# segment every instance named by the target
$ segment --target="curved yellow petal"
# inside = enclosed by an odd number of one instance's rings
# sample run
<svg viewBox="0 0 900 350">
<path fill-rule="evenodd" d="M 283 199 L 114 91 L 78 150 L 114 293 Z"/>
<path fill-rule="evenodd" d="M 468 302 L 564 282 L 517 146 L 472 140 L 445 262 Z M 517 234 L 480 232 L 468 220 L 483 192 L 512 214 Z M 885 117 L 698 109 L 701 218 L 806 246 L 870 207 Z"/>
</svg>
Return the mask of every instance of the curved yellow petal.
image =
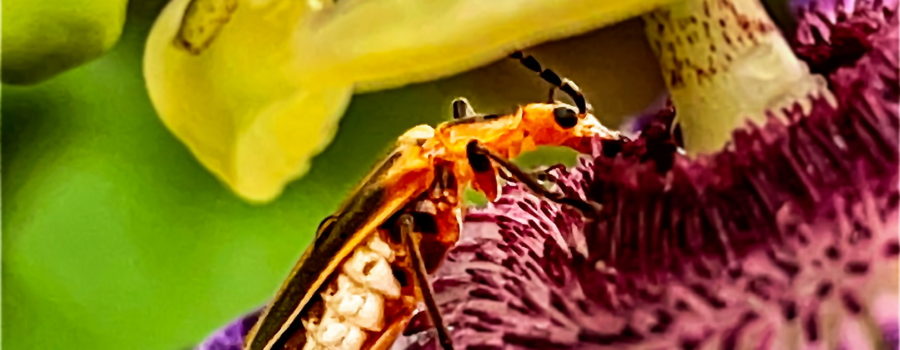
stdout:
<svg viewBox="0 0 900 350">
<path fill-rule="evenodd" d="M 148 39 L 144 60 L 144 72 L 151 99 L 164 123 L 185 143 L 199 161 L 241 196 L 252 201 L 266 201 L 278 196 L 286 182 L 303 174 L 308 167 L 309 160 L 329 142 L 352 93 L 351 83 L 325 83 L 310 86 L 301 84 L 290 62 L 298 55 L 292 29 L 306 10 L 305 6 L 284 6 L 286 2 L 242 3 L 212 40 L 215 44 L 193 50 L 186 49 L 185 44 L 176 40 L 189 0 L 174 0 L 163 10 Z"/>
<path fill-rule="evenodd" d="M 674 0 L 567 1 L 513 0 L 362 0 L 358 1 L 282 0 L 173 0 L 161 14 L 149 37 L 145 55 L 145 74 L 152 101 L 166 125 L 188 146 L 198 159 L 242 197 L 259 202 L 275 198 L 288 181 L 301 175 L 308 169 L 310 159 L 331 140 L 334 130 L 354 88 L 370 90 L 434 79 L 487 63 L 511 52 L 543 41 L 579 33 L 644 13 Z"/>
<path fill-rule="evenodd" d="M 331 8 L 311 14 L 311 18 L 302 25 L 299 45 L 316 54 L 298 57 L 300 68 L 307 70 L 313 79 L 342 79 L 356 81 L 358 90 L 376 90 L 451 75 L 501 58 L 517 49 L 523 49 L 542 42 L 582 33 L 643 14 L 675 0 L 611 0 L 601 1 L 575 0 L 557 1 L 535 0 L 429 0 L 374 0 L 370 1 L 339 1 Z"/>
</svg>

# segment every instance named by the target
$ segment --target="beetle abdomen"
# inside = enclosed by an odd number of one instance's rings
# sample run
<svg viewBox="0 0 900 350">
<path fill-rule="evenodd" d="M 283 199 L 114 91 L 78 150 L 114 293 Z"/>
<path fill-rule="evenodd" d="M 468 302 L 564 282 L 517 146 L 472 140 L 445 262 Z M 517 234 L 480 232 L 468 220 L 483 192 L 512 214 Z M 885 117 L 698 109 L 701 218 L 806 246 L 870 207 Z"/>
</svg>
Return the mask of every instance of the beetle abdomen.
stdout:
<svg viewBox="0 0 900 350">
<path fill-rule="evenodd" d="M 377 234 L 370 235 L 366 242 L 354 250 L 331 279 L 329 283 L 319 294 L 319 298 L 302 319 L 303 326 L 306 330 L 304 349 L 362 349 L 366 345 L 371 345 L 394 319 L 386 310 L 397 309 L 387 307 L 391 304 L 402 303 L 403 285 L 394 275 L 392 265 L 397 259 L 394 249 Z"/>
</svg>

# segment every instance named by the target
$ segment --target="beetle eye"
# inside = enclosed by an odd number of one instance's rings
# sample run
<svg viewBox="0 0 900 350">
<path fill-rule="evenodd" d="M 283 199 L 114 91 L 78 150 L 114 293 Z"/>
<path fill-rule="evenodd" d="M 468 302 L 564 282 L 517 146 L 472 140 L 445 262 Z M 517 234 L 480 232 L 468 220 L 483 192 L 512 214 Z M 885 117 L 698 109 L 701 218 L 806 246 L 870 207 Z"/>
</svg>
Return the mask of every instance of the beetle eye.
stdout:
<svg viewBox="0 0 900 350">
<path fill-rule="evenodd" d="M 556 107 L 553 111 L 554 117 L 557 124 L 561 127 L 565 129 L 571 128 L 578 124 L 578 119 L 576 111 L 570 108 L 566 107 Z"/>
</svg>

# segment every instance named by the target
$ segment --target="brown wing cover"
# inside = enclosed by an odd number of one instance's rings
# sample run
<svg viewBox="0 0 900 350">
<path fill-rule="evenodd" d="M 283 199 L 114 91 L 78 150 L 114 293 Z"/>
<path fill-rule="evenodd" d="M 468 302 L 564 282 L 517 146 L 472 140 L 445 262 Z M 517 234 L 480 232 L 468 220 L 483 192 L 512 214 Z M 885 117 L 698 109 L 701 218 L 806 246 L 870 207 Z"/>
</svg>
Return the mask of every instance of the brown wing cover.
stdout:
<svg viewBox="0 0 900 350">
<path fill-rule="evenodd" d="M 283 343 L 292 330 L 302 327 L 299 316 L 311 299 L 320 290 L 327 279 L 352 251 L 383 222 L 410 200 L 426 189 L 432 178 L 430 164 L 424 159 L 419 146 L 407 146 L 396 148 L 362 183 L 351 198 L 334 217 L 333 221 L 324 223 L 313 244 L 309 247 L 291 272 L 289 277 L 247 338 L 245 349 L 252 350 L 271 349 L 278 343 Z"/>
</svg>

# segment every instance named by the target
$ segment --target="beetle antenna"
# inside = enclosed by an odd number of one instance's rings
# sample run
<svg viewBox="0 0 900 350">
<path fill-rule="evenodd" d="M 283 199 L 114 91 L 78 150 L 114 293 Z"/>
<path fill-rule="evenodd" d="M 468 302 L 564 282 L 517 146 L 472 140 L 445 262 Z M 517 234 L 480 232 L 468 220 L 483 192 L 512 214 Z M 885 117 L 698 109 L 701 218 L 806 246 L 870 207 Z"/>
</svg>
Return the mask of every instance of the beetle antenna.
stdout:
<svg viewBox="0 0 900 350">
<path fill-rule="evenodd" d="M 537 73 L 542 79 L 563 91 L 573 99 L 581 115 L 587 113 L 587 103 L 583 94 L 576 84 L 569 79 L 563 78 L 550 69 L 543 69 L 540 63 L 531 55 L 526 55 L 521 51 L 517 51 L 508 56 L 519 61 L 525 67 Z"/>
</svg>

